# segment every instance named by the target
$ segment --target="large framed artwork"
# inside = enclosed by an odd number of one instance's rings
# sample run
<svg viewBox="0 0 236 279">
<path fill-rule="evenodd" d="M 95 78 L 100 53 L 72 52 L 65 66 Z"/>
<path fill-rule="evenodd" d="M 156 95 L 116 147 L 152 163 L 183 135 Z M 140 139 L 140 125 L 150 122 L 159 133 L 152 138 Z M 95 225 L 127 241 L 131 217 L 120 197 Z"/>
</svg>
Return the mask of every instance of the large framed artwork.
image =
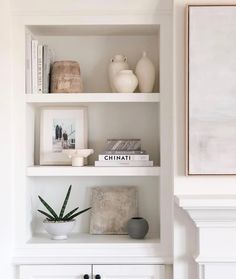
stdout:
<svg viewBox="0 0 236 279">
<path fill-rule="evenodd" d="M 187 7 L 187 116 L 187 173 L 192 175 L 197 174 L 236 174 L 236 5 L 191 5 Z"/>
<path fill-rule="evenodd" d="M 71 159 L 69 159 L 67 155 L 62 152 L 65 149 L 80 149 L 87 148 L 88 133 L 87 124 L 87 109 L 84 107 L 47 107 L 41 109 L 40 130 L 40 165 L 71 165 Z"/>
</svg>

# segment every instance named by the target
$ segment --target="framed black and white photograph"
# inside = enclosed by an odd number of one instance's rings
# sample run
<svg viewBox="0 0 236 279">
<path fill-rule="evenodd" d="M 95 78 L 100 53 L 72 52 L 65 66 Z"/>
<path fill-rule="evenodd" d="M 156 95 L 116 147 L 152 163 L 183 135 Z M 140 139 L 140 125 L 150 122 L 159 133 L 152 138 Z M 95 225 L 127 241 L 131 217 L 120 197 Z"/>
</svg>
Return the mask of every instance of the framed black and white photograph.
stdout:
<svg viewBox="0 0 236 279">
<path fill-rule="evenodd" d="M 57 108 L 51 107 L 41 109 L 40 130 L 40 165 L 70 165 L 71 161 L 66 154 L 63 153 L 63 150 L 70 149 L 82 149 L 87 148 L 88 129 L 87 128 L 87 109 L 84 107 L 79 107 L 65 108 L 61 107 Z"/>
</svg>

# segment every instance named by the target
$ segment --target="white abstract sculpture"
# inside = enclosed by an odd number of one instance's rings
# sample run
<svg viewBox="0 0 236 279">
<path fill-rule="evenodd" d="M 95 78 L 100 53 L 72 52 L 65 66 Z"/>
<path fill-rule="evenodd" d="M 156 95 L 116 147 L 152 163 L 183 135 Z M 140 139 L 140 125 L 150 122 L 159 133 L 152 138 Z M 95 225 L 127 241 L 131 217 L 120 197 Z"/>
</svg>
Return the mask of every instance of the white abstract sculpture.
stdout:
<svg viewBox="0 0 236 279">
<path fill-rule="evenodd" d="M 72 159 L 72 166 L 79 167 L 84 166 L 84 159 L 86 158 L 90 155 L 94 153 L 94 150 L 92 149 L 65 149 L 67 150 L 63 150 L 63 153 L 67 155 L 68 157 Z"/>
</svg>

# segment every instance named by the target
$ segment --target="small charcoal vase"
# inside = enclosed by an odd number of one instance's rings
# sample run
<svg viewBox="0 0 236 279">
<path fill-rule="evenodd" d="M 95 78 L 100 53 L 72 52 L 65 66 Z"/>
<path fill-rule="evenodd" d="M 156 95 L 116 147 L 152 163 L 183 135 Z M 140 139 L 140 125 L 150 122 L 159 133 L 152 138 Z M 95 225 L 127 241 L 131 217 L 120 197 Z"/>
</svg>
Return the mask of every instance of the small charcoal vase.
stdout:
<svg viewBox="0 0 236 279">
<path fill-rule="evenodd" d="M 133 217 L 128 221 L 127 228 L 128 234 L 131 238 L 138 239 L 143 239 L 146 235 L 148 233 L 149 227 L 147 220 L 141 217 Z"/>
</svg>

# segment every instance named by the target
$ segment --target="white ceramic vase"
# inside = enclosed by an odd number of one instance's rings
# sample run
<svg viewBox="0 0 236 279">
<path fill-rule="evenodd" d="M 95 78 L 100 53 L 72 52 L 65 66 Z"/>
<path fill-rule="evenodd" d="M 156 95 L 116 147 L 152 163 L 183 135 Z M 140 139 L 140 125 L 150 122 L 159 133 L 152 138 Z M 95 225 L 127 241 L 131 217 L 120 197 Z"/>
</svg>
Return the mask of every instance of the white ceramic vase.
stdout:
<svg viewBox="0 0 236 279">
<path fill-rule="evenodd" d="M 113 92 L 117 92 L 117 89 L 114 84 L 114 79 L 117 73 L 121 71 L 121 70 L 125 70 L 129 69 L 129 66 L 127 62 L 127 57 L 123 56 L 125 55 L 117 54 L 119 55 L 116 55 L 111 59 L 108 70 L 110 84 L 112 91 Z"/>
<path fill-rule="evenodd" d="M 68 238 L 68 235 L 72 230 L 75 224 L 75 220 L 68 221 L 62 222 L 63 221 L 57 222 L 45 220 L 43 222 L 44 227 L 48 234 L 50 234 L 52 239 L 55 240 L 63 240 Z"/>
<path fill-rule="evenodd" d="M 114 79 L 114 84 L 116 88 L 119 93 L 133 93 L 136 88 L 138 84 L 138 80 L 136 76 L 134 74 L 132 70 L 123 70 L 116 74 L 116 75 Z"/>
<path fill-rule="evenodd" d="M 144 51 L 141 58 L 138 62 L 136 66 L 135 73 L 137 76 L 139 84 L 139 91 L 142 93 L 151 93 L 153 90 L 154 85 L 155 81 L 155 69 L 154 65 L 150 59 L 147 56 L 146 52 Z"/>
</svg>

